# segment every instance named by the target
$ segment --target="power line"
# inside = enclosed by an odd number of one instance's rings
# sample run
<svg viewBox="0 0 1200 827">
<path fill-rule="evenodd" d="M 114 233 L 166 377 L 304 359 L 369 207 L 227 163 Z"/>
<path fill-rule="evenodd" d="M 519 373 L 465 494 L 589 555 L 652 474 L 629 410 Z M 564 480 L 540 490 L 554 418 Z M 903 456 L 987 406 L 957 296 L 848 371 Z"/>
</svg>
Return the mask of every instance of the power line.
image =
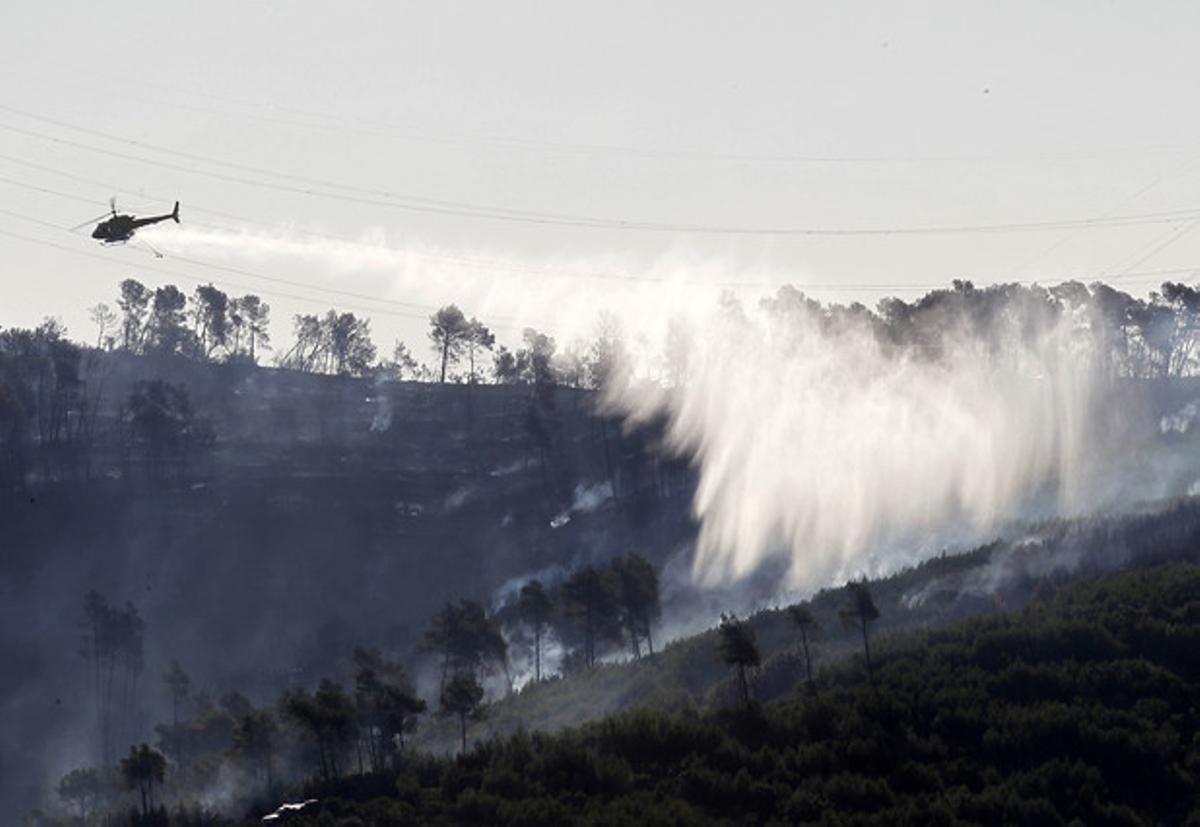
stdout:
<svg viewBox="0 0 1200 827">
<path fill-rule="evenodd" d="M 335 241 L 369 251 L 384 251 L 402 256 L 491 270 L 499 270 L 548 277 L 574 277 L 604 279 L 659 284 L 666 283 L 666 279 L 620 273 L 563 269 L 552 269 L 459 256 L 437 254 L 380 244 L 368 243 L 345 236 L 298 228 L 293 231 L 306 236 Z M 105 189 L 110 192 L 122 192 L 147 198 L 145 194 L 93 179 L 70 174 L 55 168 L 0 154 L 0 159 Z M 93 205 L 93 200 L 72 194 L 11 179 L 0 177 L 0 182 Z M 273 230 L 277 227 L 255 219 L 199 207 L 189 203 L 188 212 L 198 212 Z M 690 282 L 697 285 L 734 288 L 771 286 L 769 282 L 754 282 L 711 281 L 707 282 Z M 240 228 L 201 222 L 189 221 L 193 225 L 218 231 L 237 232 Z M 304 285 L 316 289 L 327 289 L 309 285 Z"/>
<path fill-rule="evenodd" d="M 1142 255 L 1137 257 L 1121 271 L 1121 274 L 1127 273 L 1155 256 L 1163 250 L 1172 245 L 1196 229 L 1200 224 L 1200 218 L 1196 218 L 1170 231 L 1166 237 L 1153 246 Z"/>
<path fill-rule="evenodd" d="M 824 155 L 818 154 L 717 152 L 686 148 L 650 147 L 613 144 L 557 142 L 484 133 L 448 133 L 368 118 L 352 117 L 350 121 L 368 128 L 356 128 L 347 124 L 346 116 L 221 95 L 140 79 L 138 84 L 171 93 L 168 98 L 131 94 L 122 95 L 154 104 L 231 117 L 238 117 L 289 126 L 397 139 L 403 141 L 467 147 L 582 156 L 609 156 L 694 162 L 725 162 L 749 164 L 849 164 L 962 163 L 1028 161 L 1072 161 L 1193 152 L 1200 144 L 1166 144 L 1087 151 L 1059 151 L 925 155 Z M 22 79 L 84 89 L 99 88 L 80 84 L 76 79 L 51 81 L 42 75 L 33 76 L 11 70 L 0 70 Z M 251 111 L 234 111 L 179 102 L 176 97 L 181 94 L 246 108 Z M 126 77 L 106 75 L 123 82 Z M 284 117 L 264 111 L 300 117 Z"/>
<path fill-rule="evenodd" d="M 541 267 L 468 257 L 439 254 L 382 244 L 368 243 L 346 236 L 302 228 L 294 228 L 289 231 L 307 236 L 335 241 L 374 250 L 384 250 L 405 256 L 492 270 L 501 270 L 550 277 L 580 277 L 654 283 L 663 283 L 664 279 L 625 273 Z M 97 187 L 108 193 L 124 193 L 143 198 L 152 196 L 114 184 L 67 172 L 61 169 L 0 153 L 1 160 L 60 177 Z M 187 210 L 276 231 L 278 226 L 256 219 L 200 206 L 190 201 Z M 724 282 L 710 282 L 711 286 L 734 287 L 758 287 L 762 283 Z M 213 229 L 236 230 L 241 229 L 203 223 L 188 222 Z M 62 193 L 57 193 L 71 199 L 93 201 Z M 158 197 L 158 201 L 169 202 L 170 198 Z M 33 189 L 32 185 L 16 184 Z M 35 188 L 45 192 L 50 191 L 40 188 Z"/>
<path fill-rule="evenodd" d="M 172 258 L 198 267 L 286 285 L 317 292 L 430 311 L 436 311 L 436 306 L 382 298 L 266 275 L 252 271 L 172 254 Z M 763 287 L 787 286 L 805 290 L 845 292 L 861 291 L 883 293 L 899 291 L 924 291 L 944 289 L 945 284 L 909 285 L 886 283 L 821 284 L 785 282 L 780 284 L 762 283 Z M 1145 281 L 1164 276 L 1190 274 L 1200 276 L 1200 265 L 1188 267 L 1167 268 L 1139 271 L 1127 270 L 1113 277 L 1101 274 L 1098 278 L 1110 281 Z M 34 239 L 6 231 L 5 235 L 34 243 L 38 243 L 74 254 L 106 261 L 110 258 L 104 255 L 75 249 L 51 242 Z M 60 232 L 71 232 L 59 225 L 16 212 L 0 208 L 1 214 Z M 241 284 L 225 282 L 228 286 L 255 291 L 271 296 L 312 303 L 314 298 L 251 287 Z M 343 305 L 349 309 L 424 320 L 428 316 L 401 311 L 351 305 Z M 186 279 L 198 283 L 205 283 L 209 280 L 143 264 L 128 264 L 134 267 Z M 492 317 L 499 320 L 498 326 L 513 329 L 524 327 L 525 323 L 503 317 Z M 1001 280 L 996 284 L 1038 284 L 1037 280 Z M 1198 219 L 1185 229 L 1190 229 L 1200 223 Z M 44 190 L 55 195 L 66 195 L 52 190 Z M 1061 280 L 1066 281 L 1081 277 L 1068 277 Z M 553 326 L 540 325 L 548 330 Z M 1157 253 L 1163 244 L 1152 252 Z M 1174 243 L 1176 237 L 1166 243 Z"/>
<path fill-rule="evenodd" d="M 495 271 L 507 271 L 554 278 L 589 278 L 651 284 L 667 284 L 669 279 L 623 273 L 544 268 L 457 256 L 442 255 L 379 244 L 370 244 L 344 236 L 297 228 L 299 234 L 335 241 L 370 251 L 387 251 L 398 255 Z M 794 284 L 801 289 L 861 291 L 892 290 L 904 291 L 936 289 L 942 285 L 906 285 L 891 283 L 851 283 L 838 285 L 820 284 Z M 65 172 L 59 169 L 0 154 L 0 159 L 102 188 L 110 192 L 123 192 L 144 197 L 152 197 L 139 192 Z M 734 289 L 765 289 L 780 285 L 774 281 L 688 280 L 688 286 Z M 272 225 L 250 218 L 204 208 L 189 204 L 189 212 L 198 212 L 275 230 Z M 0 181 L 77 201 L 93 204 L 92 200 L 71 194 L 0 177 Z M 201 222 L 189 221 L 193 226 L 235 233 L 239 228 Z M 309 289 L 323 291 L 332 289 L 309 284 L 294 283 Z"/>
<path fill-rule="evenodd" d="M 1185 170 L 1200 162 L 1200 156 L 1193 156 L 1188 158 L 1181 164 L 1173 165 L 1170 169 L 1157 174 L 1149 181 L 1132 192 L 1119 199 L 1122 206 L 1139 199 L 1168 179 L 1175 179 Z M 1079 235 L 1080 231 L 1076 230 L 1059 239 L 1043 250 L 1023 262 L 1014 271 L 1019 273 L 1028 269 L 1036 262 L 1064 246 Z"/>
<path fill-rule="evenodd" d="M 374 193 L 381 197 L 367 197 L 257 180 L 127 154 L 7 124 L 0 124 L 1 129 L 37 139 L 129 161 L 249 186 L 420 213 L 543 225 L 598 229 L 727 235 L 858 237 L 865 236 L 906 236 L 1037 232 L 1070 229 L 1101 229 L 1167 223 L 1200 214 L 1200 207 L 1150 213 L 1055 220 L 966 225 L 943 225 L 908 227 L 792 228 L 776 227 L 745 227 L 607 219 L 558 213 L 540 213 L 430 199 L 404 197 L 379 190 L 368 190 L 334 182 L 321 182 L 321 186 Z M 206 158 L 188 153 L 175 153 L 198 159 L 205 163 L 252 171 L 258 175 L 315 181 L 319 180 Z M 158 151 L 167 151 L 139 142 L 100 133 L 108 139 Z M 97 131 L 67 124 L 66 128 L 92 133 Z"/>
<path fill-rule="evenodd" d="M 187 160 L 267 177 L 275 178 L 397 201 L 407 201 L 439 207 L 463 209 L 493 209 L 471 204 L 399 194 L 390 191 L 344 184 L 338 182 L 228 161 L 112 134 L 101 130 L 85 127 L 0 104 L 0 110 L 44 123 L 106 140 Z M 523 211 L 495 208 L 496 211 L 527 214 Z"/>
<path fill-rule="evenodd" d="M 945 284 L 899 284 L 891 282 L 866 283 L 860 282 L 834 284 L 787 282 L 702 282 L 688 282 L 689 286 L 730 287 L 753 289 L 767 289 L 787 286 L 809 291 L 864 292 L 879 293 L 942 290 Z M 383 298 L 259 273 L 239 268 L 216 264 L 173 254 L 172 258 L 209 269 L 227 272 L 316 292 L 393 305 L 418 308 L 431 311 L 436 310 L 434 306 Z M 1116 275 L 1105 274 L 1063 277 L 1062 281 L 1095 279 L 1107 281 L 1145 281 L 1149 278 L 1174 275 L 1200 275 L 1200 265 L 1187 267 L 1165 268 L 1138 271 L 1127 268 Z M 92 200 L 55 190 L 0 177 L 0 182 L 35 190 L 56 196 L 91 204 Z M 67 228 L 20 213 L 0 209 L 1 214 L 60 231 Z M 1151 253 L 1134 262 L 1134 266 L 1179 239 L 1182 233 L 1178 231 L 1167 241 L 1155 247 Z M 996 282 L 1002 284 L 1032 285 L 1041 282 L 1036 279 L 1011 279 Z M 432 256 L 479 266 L 490 266 L 487 262 Z M 352 240 L 320 233 L 309 233 L 321 237 L 344 241 L 350 244 L 361 244 Z M 627 277 L 652 283 L 663 284 L 667 280 L 645 277 Z M 384 246 L 382 249 L 415 256 L 423 254 Z M 230 229 L 222 226 L 193 222 L 202 227 L 220 230 Z M 1198 219 L 1185 226 L 1185 230 L 1200 223 Z M 231 216 L 236 219 L 255 223 L 250 219 Z M 369 249 L 372 245 L 359 245 Z"/>
<path fill-rule="evenodd" d="M 172 258 L 198 267 L 336 296 L 429 311 L 437 310 L 435 306 L 383 298 L 260 273 L 242 268 L 208 262 L 172 253 Z M 756 282 L 692 282 L 697 286 L 732 286 L 748 288 L 768 288 L 786 285 L 803 290 L 845 292 L 902 292 L 943 289 L 944 284 L 849 283 L 837 284 Z M 1174 242 L 1186 231 L 1200 223 L 1199 217 L 1130 266 L 1115 276 L 1108 276 L 1102 272 L 1098 278 L 1112 281 L 1123 280 L 1138 281 L 1140 276 L 1156 276 L 1200 273 L 1200 267 L 1189 267 L 1134 271 L 1132 267 Z M 95 203 L 90 199 L 0 176 L 0 182 L 72 200 L 90 204 Z M 0 214 L 59 231 L 70 231 L 59 225 L 6 209 L 0 209 Z M 513 320 L 498 317 L 502 323 L 498 326 L 522 327 Z M 998 282 L 1028 285 L 1038 283 L 1037 280 L 1014 280 Z M 60 174 L 66 174 L 52 168 L 30 163 L 33 167 Z M 360 243 L 338 236 L 316 235 L 356 244 Z M 308 302 L 314 299 L 285 294 L 274 294 Z M 199 226 L 220 230 L 229 228 L 199 222 Z M 383 249 L 404 254 L 409 252 L 384 246 Z M 81 179 L 98 186 L 106 186 L 101 182 Z M 660 279 L 645 279 L 657 283 L 666 283 Z M 464 263 L 482 264 L 463 258 Z M 16 160 L 6 156 L 0 155 L 1 159 Z M 359 245 L 369 249 L 371 245 Z M 104 257 L 92 253 L 95 258 Z"/>
</svg>

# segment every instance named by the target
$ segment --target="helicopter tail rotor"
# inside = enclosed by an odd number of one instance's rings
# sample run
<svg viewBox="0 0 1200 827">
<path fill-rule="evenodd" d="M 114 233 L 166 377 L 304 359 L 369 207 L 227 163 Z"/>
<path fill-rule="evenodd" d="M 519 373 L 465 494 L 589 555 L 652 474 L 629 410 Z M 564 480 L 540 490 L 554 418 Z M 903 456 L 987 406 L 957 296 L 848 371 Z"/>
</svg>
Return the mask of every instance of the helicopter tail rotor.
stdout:
<svg viewBox="0 0 1200 827">
<path fill-rule="evenodd" d="M 174 208 L 171 217 L 176 224 L 180 223 L 179 212 L 179 208 L 180 204 L 177 200 L 174 204 Z"/>
</svg>

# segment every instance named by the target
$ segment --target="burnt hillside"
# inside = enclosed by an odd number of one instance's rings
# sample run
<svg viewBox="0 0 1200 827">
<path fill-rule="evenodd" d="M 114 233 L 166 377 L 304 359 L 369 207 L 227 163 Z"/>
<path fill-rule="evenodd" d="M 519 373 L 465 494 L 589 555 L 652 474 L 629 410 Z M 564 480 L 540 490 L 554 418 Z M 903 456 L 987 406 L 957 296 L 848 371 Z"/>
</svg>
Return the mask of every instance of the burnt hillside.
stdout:
<svg viewBox="0 0 1200 827">
<path fill-rule="evenodd" d="M 363 644 L 410 654 L 431 612 L 448 599 L 470 596 L 488 603 L 504 581 L 552 566 L 568 567 L 637 549 L 659 561 L 692 536 L 687 505 L 692 482 L 686 466 L 657 457 L 652 432 L 626 433 L 616 422 L 596 414 L 590 392 L 555 387 L 435 385 L 311 375 L 284 370 L 107 355 L 89 374 L 97 405 L 89 439 L 72 443 L 49 463 L 35 454 L 26 458 L 30 473 L 0 496 L 0 608 L 5 631 L 0 701 L 19 724 L 5 744 L 0 776 L 34 743 L 52 765 L 77 758 L 91 727 L 85 662 L 78 654 L 83 595 L 92 588 L 117 606 L 131 602 L 145 622 L 145 652 L 132 687 L 145 708 L 126 724 L 128 737 L 147 737 L 150 723 L 170 716 L 160 677 L 172 657 L 186 664 L 199 689 L 216 694 L 233 685 L 265 699 L 334 667 L 330 661 Z M 162 378 L 185 389 L 197 438 L 151 459 L 147 441 L 129 426 L 130 398 L 142 382 Z M 42 774 L 21 773 L 22 780 L 37 785 Z"/>
</svg>

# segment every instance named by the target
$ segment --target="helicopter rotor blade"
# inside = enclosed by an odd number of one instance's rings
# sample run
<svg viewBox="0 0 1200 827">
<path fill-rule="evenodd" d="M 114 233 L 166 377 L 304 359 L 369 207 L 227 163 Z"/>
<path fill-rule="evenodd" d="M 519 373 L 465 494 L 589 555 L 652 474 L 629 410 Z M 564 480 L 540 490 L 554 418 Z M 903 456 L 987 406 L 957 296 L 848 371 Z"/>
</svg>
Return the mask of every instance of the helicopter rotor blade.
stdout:
<svg viewBox="0 0 1200 827">
<path fill-rule="evenodd" d="M 111 214 L 115 217 L 116 215 L 116 207 L 115 209 L 116 196 L 110 196 L 109 202 Z"/>
<path fill-rule="evenodd" d="M 110 213 L 106 212 L 70 228 L 70 232 L 75 232 L 86 227 L 94 224 L 108 217 Z"/>
</svg>

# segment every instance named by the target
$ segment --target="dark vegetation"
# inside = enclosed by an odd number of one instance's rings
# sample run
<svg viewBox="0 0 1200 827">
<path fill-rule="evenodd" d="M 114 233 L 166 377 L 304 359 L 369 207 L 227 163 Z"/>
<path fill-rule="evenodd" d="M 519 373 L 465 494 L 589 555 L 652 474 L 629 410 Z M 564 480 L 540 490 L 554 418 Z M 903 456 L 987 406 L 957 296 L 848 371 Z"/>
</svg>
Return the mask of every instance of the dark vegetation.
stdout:
<svg viewBox="0 0 1200 827">
<path fill-rule="evenodd" d="M 1077 582 L 1034 599 L 1024 609 L 893 637 L 877 650 L 873 683 L 856 661 L 827 665 L 810 688 L 800 688 L 771 703 L 715 713 L 631 711 L 555 735 L 524 733 L 485 742 L 455 759 L 415 758 L 398 773 L 310 785 L 298 794 L 322 795 L 321 802 L 295 824 L 841 824 L 854 825 L 1001 824 L 1200 824 L 1200 566 L 1174 564 Z"/>
<path fill-rule="evenodd" d="M 446 601 L 466 597 L 492 611 L 500 587 L 536 571 L 564 572 L 593 563 L 601 568 L 633 547 L 657 550 L 656 565 L 693 531 L 684 505 L 692 484 L 686 464 L 657 453 L 653 427 L 631 432 L 594 411 L 589 391 L 561 385 L 552 339 L 531 333 L 537 352 L 518 349 L 506 385 L 399 381 L 390 366 L 374 364 L 366 377 L 255 366 L 266 349 L 263 331 L 243 326 L 236 335 L 207 310 L 213 292 L 181 300 L 179 291 L 124 283 L 132 313 L 99 312 L 101 348 L 71 342 L 57 324 L 0 332 L 0 613 L 6 632 L 0 648 L 10 668 L 0 671 L 0 703 L 12 725 L 0 748 L 0 804 L 20 812 L 46 799 L 64 773 L 83 765 L 112 768 L 130 745 L 155 744 L 177 759 L 154 725 L 163 720 L 204 731 L 183 755 L 220 754 L 235 723 L 220 703 L 233 686 L 256 704 L 273 704 L 283 689 L 315 689 L 324 674 L 351 681 L 350 654 L 357 646 L 382 650 L 403 662 L 428 705 L 438 706 L 438 683 L 414 652 L 428 621 Z M 599 381 L 604 346 L 573 377 L 581 384 Z M 190 679 L 190 688 L 158 683 L 174 659 Z M 449 380 L 468 353 L 451 347 Z M 354 360 L 339 356 L 313 369 L 348 367 Z M 342 347 L 336 335 L 320 347 Z M 260 320 L 266 305 L 250 302 Z"/>
<path fill-rule="evenodd" d="M 630 561 L 583 569 L 556 591 L 531 580 L 503 611 L 491 615 L 471 600 L 448 603 L 431 618 L 420 650 L 444 676 L 435 710 L 417 696 L 403 666 L 362 648 L 351 656 L 352 690 L 325 678 L 313 692 L 289 689 L 275 704 L 257 708 L 235 690 L 215 702 L 201 694 L 189 698 L 190 680 L 174 663 L 162 677 L 164 693 L 187 700 L 192 716 L 156 727 L 158 749 L 138 745 L 116 770 L 75 769 L 60 781 L 59 795 L 75 812 L 94 815 L 120 805 L 126 788 L 174 802 L 201 801 L 222 776 L 243 793 L 224 807 L 266 813 L 279 801 L 319 798 L 324 820 L 354 816 L 366 823 L 640 823 L 747 822 L 876 823 L 1068 823 L 1156 823 L 1184 817 L 1196 794 L 1186 770 L 1195 767 L 1197 660 L 1189 648 L 1200 633 L 1200 568 L 1185 564 L 1148 569 L 1164 559 L 1196 560 L 1200 506 L 1190 500 L 1158 515 L 1045 525 L 1038 544 L 994 544 L 967 555 L 940 558 L 892 578 L 823 591 L 811 601 L 741 619 L 726 614 L 715 631 L 669 644 L 660 653 L 531 683 L 486 702 L 483 680 L 507 668 L 510 641 L 561 622 L 564 634 L 587 621 L 571 581 L 609 583 L 610 626 L 631 612 L 620 607 L 619 574 Z M 1168 803 L 1130 783 L 1108 784 L 1127 750 L 1161 764 L 1137 784 L 1170 782 Z M 149 808 L 136 817 L 183 824 L 217 816 Z M 1106 581 L 1093 573 L 1128 565 L 1141 570 Z M 983 612 L 992 616 L 954 627 L 948 618 Z M 562 736 L 549 734 L 589 718 L 598 722 Z M 150 765 L 171 771 L 132 776 L 130 767 Z M 995 615 L 996 607 L 1029 601 L 1027 609 Z M 657 594 L 652 582 L 636 593 Z"/>
<path fill-rule="evenodd" d="M 1141 516 L 1045 523 L 1023 543 L 998 543 L 741 619 L 728 613 L 706 634 L 664 644 L 661 619 L 702 596 L 660 580 L 663 562 L 690 539 L 691 470 L 657 449 L 660 422 L 632 429 L 594 411 L 591 392 L 616 369 L 622 342 L 610 326 L 563 352 L 549 336 L 528 329 L 515 351 L 497 345 L 487 326 L 450 305 L 430 318 L 431 369 L 401 342 L 381 361 L 366 320 L 338 312 L 295 318 L 295 343 L 266 368 L 268 306 L 252 295 L 233 299 L 209 284 L 189 298 L 171 285 L 152 290 L 130 279 L 121 285 L 120 314 L 96 307 L 97 347 L 73 343 L 52 320 L 34 330 L 0 330 L 0 607 L 9 638 L 0 701 L 15 723 L 0 759 L 5 799 L 28 803 L 44 783 L 19 764 L 42 751 L 58 804 L 78 822 L 211 824 L 232 813 L 264 814 L 286 799 L 322 798 L 317 823 L 629 823 L 777 822 L 848 823 L 1125 823 L 1182 821 L 1194 806 L 1195 672 L 1152 641 L 1138 618 L 1194 634 L 1191 603 L 1146 604 L 1155 577 L 1197 583 L 1192 568 L 1120 581 L 1120 613 L 1082 585 L 1055 594 L 1069 578 L 1164 560 L 1193 559 L 1200 536 L 1200 510 L 1192 499 Z M 960 282 L 911 304 L 889 299 L 877 309 L 823 307 L 787 287 L 766 304 L 779 312 L 813 314 L 824 326 L 867 315 L 885 344 L 936 344 L 963 310 L 985 332 L 1021 302 L 1046 316 L 1082 312 L 1106 331 L 1104 356 L 1114 379 L 1161 382 L 1171 411 L 1195 394 L 1191 353 L 1200 334 L 1200 295 L 1171 283 L 1144 302 L 1097 284 L 977 289 Z M 1130 749 L 1164 794 L 1151 798 L 1112 775 L 1116 754 Z M 962 617 L 1021 607 L 1022 612 L 939 631 Z M 709 627 L 728 605 L 710 604 Z"/>
</svg>

